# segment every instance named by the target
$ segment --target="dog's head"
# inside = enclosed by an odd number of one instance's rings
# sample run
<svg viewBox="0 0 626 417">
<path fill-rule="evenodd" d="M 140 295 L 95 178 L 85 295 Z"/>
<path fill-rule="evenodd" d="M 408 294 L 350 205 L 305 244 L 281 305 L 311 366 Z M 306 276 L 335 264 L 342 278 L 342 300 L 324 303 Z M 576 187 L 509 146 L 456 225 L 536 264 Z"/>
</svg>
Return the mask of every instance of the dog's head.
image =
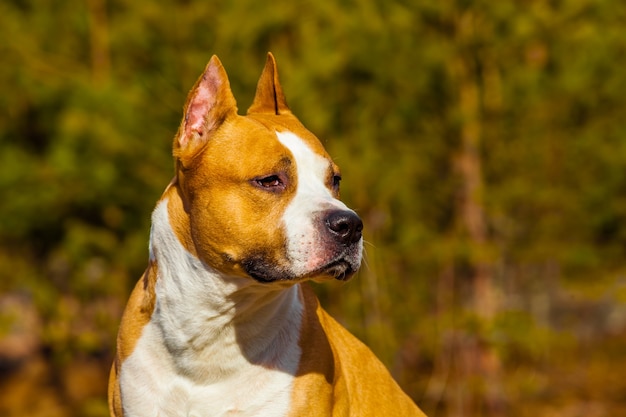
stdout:
<svg viewBox="0 0 626 417">
<path fill-rule="evenodd" d="M 173 151 L 176 162 L 176 176 L 174 183 L 180 204 L 170 202 L 170 220 L 178 238 L 189 251 L 211 267 L 223 273 L 251 277 L 260 282 L 286 282 L 333 277 L 342 280 L 348 279 L 360 266 L 362 250 L 362 223 L 358 215 L 339 200 L 340 173 L 318 139 L 301 124 L 288 108 L 279 81 L 274 58 L 269 53 L 266 65 L 260 78 L 254 100 L 246 116 L 239 116 L 226 73 L 217 57 L 213 57 L 189 94 L 184 112 L 184 117 L 174 141 Z"/>
</svg>

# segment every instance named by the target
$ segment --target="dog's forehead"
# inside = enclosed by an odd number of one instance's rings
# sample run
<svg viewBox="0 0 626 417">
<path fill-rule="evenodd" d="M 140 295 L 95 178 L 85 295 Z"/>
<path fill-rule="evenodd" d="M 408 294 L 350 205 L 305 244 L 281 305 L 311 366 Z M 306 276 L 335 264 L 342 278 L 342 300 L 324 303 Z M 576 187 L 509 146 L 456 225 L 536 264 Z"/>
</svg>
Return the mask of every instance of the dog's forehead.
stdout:
<svg viewBox="0 0 626 417">
<path fill-rule="evenodd" d="M 290 151 L 294 158 L 296 163 L 307 165 L 309 169 L 315 168 L 315 172 L 327 175 L 329 171 L 338 172 L 338 168 L 334 163 L 322 144 L 318 138 L 301 124 L 299 120 L 292 115 L 282 115 L 278 116 L 270 115 L 248 115 L 247 118 L 252 119 L 264 126 L 269 131 L 275 133 L 278 140 L 282 145 Z"/>
<path fill-rule="evenodd" d="M 323 180 L 328 175 L 329 171 L 334 171 L 333 163 L 326 153 L 322 154 L 315 152 L 314 148 L 295 133 L 288 131 L 278 131 L 276 134 L 279 142 L 289 150 L 293 156 L 299 174 L 307 173 Z"/>
</svg>

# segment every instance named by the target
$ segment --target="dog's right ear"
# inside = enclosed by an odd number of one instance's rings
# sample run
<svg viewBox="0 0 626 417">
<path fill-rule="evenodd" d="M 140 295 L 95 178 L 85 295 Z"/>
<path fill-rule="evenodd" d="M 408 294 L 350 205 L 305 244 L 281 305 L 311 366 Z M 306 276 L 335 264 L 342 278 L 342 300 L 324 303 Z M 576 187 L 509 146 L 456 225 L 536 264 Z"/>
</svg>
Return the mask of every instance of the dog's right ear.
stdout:
<svg viewBox="0 0 626 417">
<path fill-rule="evenodd" d="M 273 114 L 277 115 L 291 113 L 286 101 L 279 79 L 277 67 L 275 59 L 272 53 L 268 53 L 266 63 L 257 85 L 256 93 L 252 104 L 246 113 L 251 114 L 258 113 L 263 114 Z"/>
<path fill-rule="evenodd" d="M 231 115 L 237 113 L 236 102 L 231 90 L 229 81 L 225 70 L 219 59 L 214 55 L 207 65 L 202 75 L 197 81 L 188 95 L 184 110 L 184 116 L 173 144 L 173 153 L 176 158 L 182 161 L 195 155 L 207 142 L 212 133 Z"/>
</svg>

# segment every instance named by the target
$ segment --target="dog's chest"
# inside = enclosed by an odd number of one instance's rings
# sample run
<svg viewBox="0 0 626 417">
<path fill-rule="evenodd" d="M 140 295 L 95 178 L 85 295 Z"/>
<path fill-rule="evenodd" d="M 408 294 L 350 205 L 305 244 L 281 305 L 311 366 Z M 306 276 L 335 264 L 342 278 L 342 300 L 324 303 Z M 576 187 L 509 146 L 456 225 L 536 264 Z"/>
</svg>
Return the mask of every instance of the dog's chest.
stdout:
<svg viewBox="0 0 626 417">
<path fill-rule="evenodd" d="M 291 390 L 301 355 L 298 339 L 302 309 L 297 286 L 276 294 L 276 298 L 266 303 L 266 308 L 253 302 L 254 314 L 245 316 L 248 320 L 234 320 L 244 314 L 242 303 L 237 294 L 238 286 L 214 275 L 184 249 L 176 239 L 170 227 L 166 200 L 154 209 L 151 254 L 159 265 L 155 290 L 156 302 L 151 320 L 143 328 L 132 353 L 122 363 L 120 371 L 120 388 L 125 416 L 286 416 L 290 405 Z"/>
<path fill-rule="evenodd" d="M 223 375 L 210 375 L 203 382 L 196 381 L 177 372 L 171 356 L 163 344 L 157 326 L 151 323 L 146 326 L 133 354 L 122 364 L 120 382 L 122 390 L 125 416 L 193 416 L 197 417 L 212 416 L 287 416 L 290 403 L 291 390 L 294 378 L 291 373 L 252 364 L 242 356 L 238 357 L 233 346 L 233 352 L 223 352 L 224 367 L 229 369 L 237 368 L 237 372 L 230 374 L 226 368 Z"/>
</svg>

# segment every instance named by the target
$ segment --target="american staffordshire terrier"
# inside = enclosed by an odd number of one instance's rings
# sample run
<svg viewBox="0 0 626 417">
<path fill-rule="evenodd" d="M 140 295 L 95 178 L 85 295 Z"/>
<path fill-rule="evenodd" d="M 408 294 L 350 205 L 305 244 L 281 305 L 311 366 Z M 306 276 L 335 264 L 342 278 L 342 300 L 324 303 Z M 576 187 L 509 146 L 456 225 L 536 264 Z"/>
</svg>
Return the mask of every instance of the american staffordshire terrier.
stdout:
<svg viewBox="0 0 626 417">
<path fill-rule="evenodd" d="M 317 138 L 298 121 L 286 104 L 273 56 L 269 54 L 252 105 L 245 116 L 239 115 L 224 67 L 214 55 L 188 96 L 181 125 L 174 140 L 175 175 L 153 212 L 148 267 L 133 291 L 122 318 L 117 341 L 117 352 L 109 383 L 109 405 L 111 416 L 424 416 L 409 397 L 403 393 L 384 366 L 367 347 L 325 313 L 306 281 L 348 280 L 360 266 L 362 253 L 362 220 L 339 199 L 340 172 Z"/>
</svg>

